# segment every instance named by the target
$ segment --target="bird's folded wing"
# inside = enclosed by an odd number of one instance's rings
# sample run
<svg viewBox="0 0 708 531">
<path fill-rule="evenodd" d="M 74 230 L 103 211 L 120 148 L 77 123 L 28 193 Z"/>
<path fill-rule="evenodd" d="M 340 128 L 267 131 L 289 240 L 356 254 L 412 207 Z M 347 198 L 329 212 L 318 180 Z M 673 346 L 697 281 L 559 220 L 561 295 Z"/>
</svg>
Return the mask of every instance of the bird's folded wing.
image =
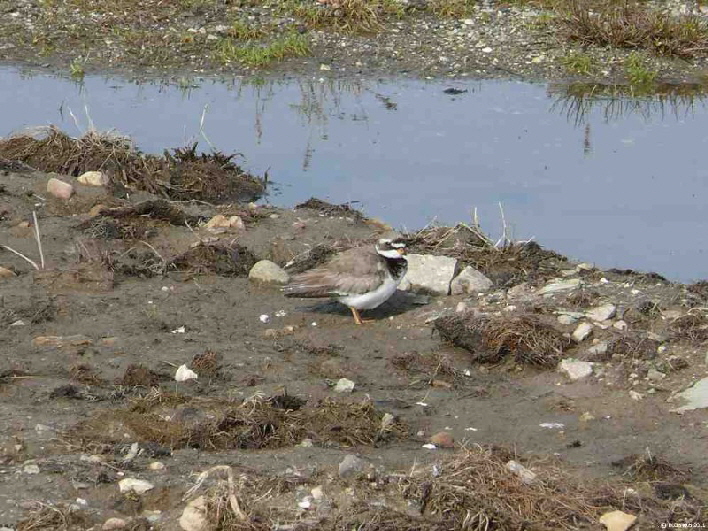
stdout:
<svg viewBox="0 0 708 531">
<path fill-rule="evenodd" d="M 352 249 L 337 256 L 324 266 L 294 276 L 290 283 L 283 288 L 286 296 L 313 297 L 328 297 L 340 295 L 366 293 L 377 289 L 385 280 L 385 270 L 380 258 L 377 253 L 361 249 Z"/>
</svg>

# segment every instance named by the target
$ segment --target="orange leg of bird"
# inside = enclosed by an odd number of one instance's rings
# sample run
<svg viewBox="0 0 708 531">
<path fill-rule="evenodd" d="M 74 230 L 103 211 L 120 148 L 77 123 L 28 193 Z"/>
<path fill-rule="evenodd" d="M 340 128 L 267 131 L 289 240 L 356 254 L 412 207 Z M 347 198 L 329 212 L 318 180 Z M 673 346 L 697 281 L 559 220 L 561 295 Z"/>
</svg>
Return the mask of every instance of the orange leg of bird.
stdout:
<svg viewBox="0 0 708 531">
<path fill-rule="evenodd" d="M 350 307 L 350 311 L 351 310 L 354 317 L 355 322 L 357 325 L 361 325 L 367 323 L 373 322 L 373 319 L 362 319 L 360 314 L 358 310 L 356 308 Z"/>
</svg>

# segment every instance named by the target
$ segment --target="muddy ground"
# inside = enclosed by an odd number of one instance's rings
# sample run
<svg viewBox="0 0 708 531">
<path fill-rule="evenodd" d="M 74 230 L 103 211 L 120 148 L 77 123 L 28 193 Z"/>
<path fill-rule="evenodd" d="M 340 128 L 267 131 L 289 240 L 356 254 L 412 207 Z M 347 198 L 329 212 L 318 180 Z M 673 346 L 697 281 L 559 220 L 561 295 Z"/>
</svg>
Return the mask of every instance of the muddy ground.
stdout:
<svg viewBox="0 0 708 531">
<path fill-rule="evenodd" d="M 1 247 L 0 265 L 9 270 L 0 281 L 0 523 L 18 529 L 174 529 L 187 503 L 201 494 L 214 529 L 600 529 L 599 516 L 615 509 L 640 517 L 634 529 L 656 529 L 661 522 L 707 523 L 706 409 L 676 413 L 672 396 L 708 374 L 708 294 L 704 283 L 690 286 L 665 282 L 660 276 L 626 271 L 599 271 L 532 246 L 492 249 L 465 227 L 408 234 L 414 252 L 452 255 L 481 269 L 495 283 L 489 294 L 434 297 L 401 293 L 368 315 L 374 322 L 357 327 L 347 310 L 335 304 L 283 298 L 277 287 L 255 285 L 246 276 L 254 261 L 266 258 L 298 270 L 314 265 L 333 252 L 392 234 L 389 227 L 349 210 L 311 202 L 308 208 L 282 209 L 234 203 L 179 201 L 131 188 L 83 186 L 64 174 L 78 192 L 68 201 L 47 194 L 48 175 L 6 160 L 0 182 L 0 243 L 35 261 L 39 267 Z M 617 306 L 617 316 L 595 327 L 592 337 L 578 344 L 566 338 L 576 325 L 559 323 L 558 310 L 582 312 L 608 302 Z M 573 383 L 556 369 L 560 357 L 595 361 L 594 375 Z M 544 298 L 537 290 L 555 278 L 578 279 L 577 288 Z M 245 225 L 210 230 L 205 225 L 216 214 L 239 216 Z M 127 478 L 147 480 L 153 488 L 143 494 L 119 491 L 119 482 Z M 194 492 L 199 474 L 221 464 L 235 477 L 230 492 L 223 471 L 214 470 Z M 200 375 L 197 380 L 175 382 L 175 370 L 184 363 Z M 336 393 L 332 386 L 342 377 L 356 382 L 352 393 Z M 537 475 L 526 479 L 506 469 L 512 459 Z M 32 212 L 37 214 L 45 265 L 41 267 Z M 351 471 L 340 465 L 350 453 L 360 457 Z M 592 353 L 589 347 L 606 340 L 608 351 Z M 438 447 L 425 448 L 435 434 Z"/>
<path fill-rule="evenodd" d="M 80 80 L 87 73 L 106 71 L 134 76 L 159 76 L 189 86 L 191 77 L 219 74 L 226 76 L 277 73 L 323 76 L 499 77 L 538 80 L 573 78 L 602 83 L 628 83 L 644 94 L 656 80 L 704 83 L 708 54 L 708 12 L 701 2 L 683 0 L 628 3 L 640 6 L 635 14 L 607 14 L 607 20 L 618 22 L 604 37 L 594 34 L 595 28 L 574 32 L 583 25 L 576 12 L 568 16 L 567 6 L 591 7 L 628 4 L 613 0 L 588 2 L 540 0 L 288 0 L 250 1 L 179 0 L 168 4 L 155 0 L 139 3 L 130 1 L 76 0 L 69 2 L 24 0 L 0 2 L 0 61 L 49 67 Z M 647 9 L 667 16 L 657 27 L 627 30 L 647 19 Z M 665 32 L 667 25 L 676 29 Z"/>
</svg>

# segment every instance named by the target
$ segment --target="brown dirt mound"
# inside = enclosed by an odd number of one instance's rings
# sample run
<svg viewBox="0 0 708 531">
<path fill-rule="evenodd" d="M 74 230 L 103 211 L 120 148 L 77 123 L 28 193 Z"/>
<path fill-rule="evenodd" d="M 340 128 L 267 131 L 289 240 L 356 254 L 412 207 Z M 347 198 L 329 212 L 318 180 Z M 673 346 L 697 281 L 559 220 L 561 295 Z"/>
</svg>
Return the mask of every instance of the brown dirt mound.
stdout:
<svg viewBox="0 0 708 531">
<path fill-rule="evenodd" d="M 262 196 L 265 191 L 265 182 L 248 174 L 232 161 L 236 154 L 228 155 L 217 152 L 206 154 L 196 154 L 197 143 L 187 147 L 174 149 L 172 153 L 166 151 L 163 156 L 144 154 L 137 149 L 130 139 L 118 135 L 91 131 L 78 138 L 73 138 L 53 126 L 39 130 L 37 134 L 21 134 L 0 140 L 0 158 L 21 162 L 39 170 L 75 176 L 91 170 L 102 170 L 110 179 L 112 187 L 126 187 L 182 200 L 198 199 L 212 202 L 253 201 Z"/>
<path fill-rule="evenodd" d="M 209 450 L 238 448 L 245 449 L 275 448 L 293 446 L 305 439 L 312 439 L 316 444 L 337 446 L 372 445 L 405 435 L 406 427 L 397 421 L 382 427 L 384 415 L 369 402 L 349 403 L 325 399 L 311 407 L 302 407 L 303 402 L 294 397 L 255 397 L 238 404 L 230 401 L 214 399 L 202 400 L 191 400 L 162 395 L 158 391 L 148 399 L 141 400 L 131 409 L 105 411 L 80 424 L 70 432 L 70 437 L 81 440 L 86 444 L 113 444 L 121 442 L 126 431 L 139 441 L 155 443 L 173 448 L 192 447 Z M 182 402 L 177 410 L 166 408 L 178 402 Z"/>
<path fill-rule="evenodd" d="M 444 316 L 435 320 L 434 328 L 443 339 L 465 349 L 473 355 L 473 361 L 485 363 L 498 363 L 508 356 L 513 356 L 516 362 L 548 367 L 554 367 L 559 361 L 564 350 L 572 343 L 547 320 L 532 314 L 516 316 L 490 317 L 477 317 L 471 314 L 456 315 Z"/>
<path fill-rule="evenodd" d="M 648 453 L 640 455 L 632 454 L 612 463 L 613 466 L 621 469 L 624 475 L 635 481 L 663 482 L 667 481 L 674 482 L 684 482 L 689 480 L 691 476 L 691 471 L 682 469 L 673 465 L 667 461 L 659 457 L 653 455 Z"/>
<path fill-rule="evenodd" d="M 131 364 L 126 369 L 121 381 L 122 385 L 130 387 L 137 386 L 148 387 L 153 387 L 159 385 L 159 376 L 155 372 L 140 364 Z"/>
<path fill-rule="evenodd" d="M 215 244 L 201 243 L 169 261 L 168 265 L 169 269 L 196 275 L 212 273 L 227 277 L 240 277 L 247 276 L 250 270 L 257 261 L 256 257 L 246 248 L 235 243 L 226 244 L 220 242 Z"/>
</svg>

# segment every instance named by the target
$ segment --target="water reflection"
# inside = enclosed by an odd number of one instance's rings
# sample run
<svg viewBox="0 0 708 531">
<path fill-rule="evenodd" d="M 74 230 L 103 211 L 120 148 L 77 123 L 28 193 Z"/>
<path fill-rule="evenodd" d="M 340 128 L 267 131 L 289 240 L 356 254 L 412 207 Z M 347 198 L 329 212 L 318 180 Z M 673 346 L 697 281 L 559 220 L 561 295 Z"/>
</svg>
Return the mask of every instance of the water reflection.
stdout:
<svg viewBox="0 0 708 531">
<path fill-rule="evenodd" d="M 497 203 L 503 203 L 512 238 L 536 238 L 543 245 L 602 266 L 654 270 L 671 278 L 689 280 L 704 277 L 708 229 L 705 195 L 708 190 L 703 154 L 708 142 L 708 113 L 700 87 L 666 86 L 658 96 L 637 98 L 617 87 L 554 84 L 548 87 L 509 81 L 455 81 L 300 79 L 174 79 L 169 83 L 86 76 L 83 85 L 43 75 L 30 78 L 12 69 L 0 70 L 0 99 L 8 102 L 0 135 L 31 125 L 54 123 L 71 134 L 86 130 L 85 108 L 98 129 L 115 129 L 132 137 L 143 151 L 156 153 L 197 140 L 225 152 L 243 153 L 241 164 L 258 176 L 267 173 L 281 188 L 269 201 L 290 206 L 315 196 L 337 203 L 358 202 L 366 212 L 399 227 L 419 228 L 434 218 L 445 223 L 468 220 L 476 206 L 482 225 L 497 239 L 500 223 Z"/>
<path fill-rule="evenodd" d="M 637 115 L 647 120 L 654 118 L 665 119 L 669 117 L 679 119 L 695 113 L 697 105 L 704 109 L 708 91 L 708 85 L 696 83 L 684 83 L 680 84 L 664 83 L 653 84 L 651 93 L 639 92 L 632 85 L 622 85 L 587 83 L 551 83 L 548 87 L 548 95 L 555 99 L 549 110 L 565 115 L 569 121 L 579 126 L 586 124 L 595 110 L 599 109 L 606 122 L 617 121 L 629 116 Z"/>
</svg>

